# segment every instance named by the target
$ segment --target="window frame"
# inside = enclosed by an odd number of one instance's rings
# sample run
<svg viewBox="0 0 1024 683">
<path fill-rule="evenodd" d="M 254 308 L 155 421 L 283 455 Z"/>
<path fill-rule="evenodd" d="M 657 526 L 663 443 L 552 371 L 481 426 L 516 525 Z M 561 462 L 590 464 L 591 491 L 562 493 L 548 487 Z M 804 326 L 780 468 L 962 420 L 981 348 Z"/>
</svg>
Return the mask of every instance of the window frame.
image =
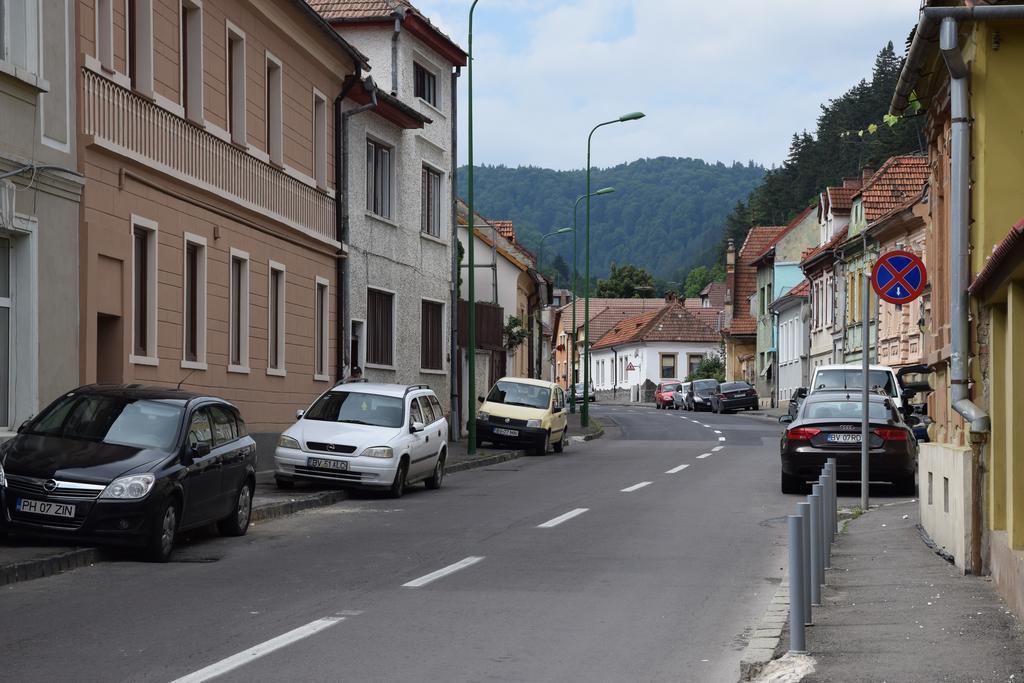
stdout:
<svg viewBox="0 0 1024 683">
<path fill-rule="evenodd" d="M 95 43 L 96 57 L 102 69 L 110 73 L 115 73 L 113 39 L 114 35 L 113 22 L 113 0 L 96 0 L 95 9 L 95 16 L 96 20 L 95 33 L 96 39 Z"/>
<path fill-rule="evenodd" d="M 395 147 L 372 137 L 367 136 L 366 185 L 367 212 L 375 216 L 388 220 L 393 220 L 395 187 Z M 378 197 L 380 189 L 377 183 L 387 177 L 386 197 Z M 383 176 L 379 166 L 384 152 L 387 152 L 387 167 L 386 172 Z"/>
<path fill-rule="evenodd" d="M 246 374 L 250 373 L 250 337 L 251 333 L 250 318 L 251 263 L 249 253 L 232 247 L 229 253 L 228 287 L 229 291 L 228 324 L 228 372 Z M 235 270 L 235 262 L 241 263 L 240 281 L 236 285 Z M 238 355 L 235 357 L 236 341 L 238 346 Z"/>
<path fill-rule="evenodd" d="M 442 217 L 444 173 L 423 162 L 421 174 L 421 214 L 420 229 L 422 234 L 442 240 Z"/>
<path fill-rule="evenodd" d="M 311 137 L 312 155 L 311 174 L 317 187 L 323 191 L 327 188 L 328 169 L 327 128 L 327 97 L 317 89 L 313 87 L 312 94 L 312 133 Z"/>
<path fill-rule="evenodd" d="M 286 311 L 287 271 L 284 264 L 271 260 L 268 264 L 268 293 L 267 314 L 268 318 L 267 339 L 268 349 L 266 374 L 274 376 L 286 377 Z M 277 292 L 275 292 L 274 273 L 279 274 Z M 277 329 L 276 333 L 277 339 L 276 349 L 274 347 L 274 336 L 273 331 L 276 325 Z M 271 364 L 276 351 L 277 363 Z M 274 301 L 275 297 L 277 300 L 276 309 L 276 317 Z"/>
<path fill-rule="evenodd" d="M 435 299 L 421 298 L 420 331 L 421 335 L 420 344 L 420 371 L 428 373 L 444 373 L 445 355 L 444 349 L 445 331 L 445 302 Z M 436 358 L 438 362 L 436 367 L 429 365 L 427 355 L 429 346 L 427 336 L 425 313 L 428 307 L 437 307 L 438 331 Z"/>
<path fill-rule="evenodd" d="M 271 164 L 281 167 L 283 163 L 283 62 L 269 51 L 265 51 L 265 107 L 266 150 Z"/>
<path fill-rule="evenodd" d="M 203 48 L 203 6 L 201 0 L 182 0 L 180 4 L 179 21 L 179 99 L 186 119 L 196 123 L 202 123 L 204 116 L 203 93 L 204 89 Z"/>
<path fill-rule="evenodd" d="M 659 379 L 676 379 L 677 377 L 676 372 L 678 368 L 678 352 L 659 352 Z M 666 368 L 664 362 L 665 358 L 671 358 L 672 362 L 671 369 L 673 374 L 666 375 L 665 370 Z"/>
<path fill-rule="evenodd" d="M 438 77 L 434 70 L 427 67 L 418 60 L 413 60 L 413 75 L 414 97 L 419 98 L 436 109 L 438 106 Z"/>
<path fill-rule="evenodd" d="M 132 88 L 137 92 L 149 98 L 153 98 L 154 88 L 153 63 L 154 42 L 153 33 L 153 13 L 152 0 L 125 0 L 125 71 Z"/>
<path fill-rule="evenodd" d="M 225 20 L 225 76 L 226 128 L 230 136 L 231 142 L 244 148 L 247 147 L 246 125 L 247 121 L 246 108 L 247 104 L 246 87 L 247 76 L 246 65 L 246 37 L 244 32 L 233 23 Z"/>
<path fill-rule="evenodd" d="M 366 302 L 365 343 L 364 355 L 366 359 L 365 367 L 391 370 L 395 369 L 395 342 L 397 318 L 396 314 L 397 308 L 397 296 L 396 292 L 379 287 L 367 287 Z M 375 337 L 374 322 L 371 318 L 373 310 L 370 304 L 370 292 L 376 292 L 390 297 L 390 312 L 391 322 L 389 334 L 389 347 L 387 363 L 373 361 L 382 359 L 376 359 L 372 357 L 371 351 L 375 351 L 374 345 Z"/>
<path fill-rule="evenodd" d="M 186 231 L 183 236 L 182 304 L 182 357 L 180 366 L 184 369 L 207 370 L 208 366 L 206 357 L 207 343 L 208 248 L 206 238 Z M 189 358 L 189 307 L 190 303 L 189 252 L 189 247 L 195 247 L 198 252 L 196 268 L 195 323 L 196 348 L 194 358 Z"/>
<path fill-rule="evenodd" d="M 329 381 L 329 331 L 330 309 L 330 283 L 328 279 L 317 276 L 315 280 L 313 305 L 314 311 L 314 355 L 313 370 L 314 380 L 321 381 Z"/>
<path fill-rule="evenodd" d="M 132 236 L 132 269 L 131 273 L 132 315 L 132 340 L 129 362 L 138 365 L 158 366 L 158 285 L 159 227 L 157 222 L 132 213 L 130 219 L 130 232 Z M 146 290 L 144 294 L 146 299 L 144 303 L 146 316 L 144 324 L 146 338 L 140 347 L 136 338 L 138 303 L 138 292 L 136 272 L 138 266 L 136 262 L 137 248 L 135 240 L 139 231 L 146 233 L 146 257 L 145 270 Z"/>
</svg>

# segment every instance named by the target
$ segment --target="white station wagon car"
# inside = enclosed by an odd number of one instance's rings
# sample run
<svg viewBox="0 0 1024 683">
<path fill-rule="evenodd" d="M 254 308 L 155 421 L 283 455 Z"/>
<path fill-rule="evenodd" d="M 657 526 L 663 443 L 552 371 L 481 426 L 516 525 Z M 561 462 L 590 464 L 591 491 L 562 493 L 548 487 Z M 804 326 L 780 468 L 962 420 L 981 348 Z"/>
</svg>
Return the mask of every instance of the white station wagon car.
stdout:
<svg viewBox="0 0 1024 683">
<path fill-rule="evenodd" d="M 275 478 L 279 488 L 291 488 L 296 480 L 332 482 L 343 486 L 387 490 L 392 497 L 401 497 L 407 485 L 421 481 L 430 489 L 440 488 L 443 479 L 447 448 L 448 424 L 436 395 L 425 385 L 414 386 L 353 382 L 339 384 L 318 397 L 307 410 L 298 412 L 298 421 L 280 436 L 275 453 Z"/>
</svg>

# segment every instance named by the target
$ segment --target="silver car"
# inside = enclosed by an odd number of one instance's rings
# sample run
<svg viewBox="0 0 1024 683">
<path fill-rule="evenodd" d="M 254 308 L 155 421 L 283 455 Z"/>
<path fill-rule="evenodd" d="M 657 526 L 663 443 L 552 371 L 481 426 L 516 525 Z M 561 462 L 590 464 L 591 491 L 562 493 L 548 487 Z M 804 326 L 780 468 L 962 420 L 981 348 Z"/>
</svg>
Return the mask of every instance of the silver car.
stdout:
<svg viewBox="0 0 1024 683">
<path fill-rule="evenodd" d="M 584 383 L 577 383 L 575 386 L 575 394 L 571 387 L 569 391 L 570 401 L 574 402 L 577 401 L 581 401 L 584 393 Z M 592 382 L 589 387 L 589 402 L 596 402 L 596 391 Z"/>
</svg>

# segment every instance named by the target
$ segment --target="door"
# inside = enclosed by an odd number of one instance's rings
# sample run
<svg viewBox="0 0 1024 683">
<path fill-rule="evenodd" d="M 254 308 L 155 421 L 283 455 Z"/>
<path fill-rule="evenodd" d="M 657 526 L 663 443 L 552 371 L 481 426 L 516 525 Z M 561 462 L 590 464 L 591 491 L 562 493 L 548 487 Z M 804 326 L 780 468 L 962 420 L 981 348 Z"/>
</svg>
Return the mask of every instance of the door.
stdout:
<svg viewBox="0 0 1024 683">
<path fill-rule="evenodd" d="M 195 409 L 189 419 L 188 432 L 184 449 L 193 454 L 193 447 L 202 447 L 211 449 L 204 455 L 195 455 L 186 469 L 186 476 L 183 483 L 184 501 L 181 526 L 185 527 L 204 523 L 214 519 L 221 488 L 221 464 L 218 454 L 213 448 L 213 437 L 211 420 L 207 408 L 201 407 Z"/>
<path fill-rule="evenodd" d="M 409 477 L 414 480 L 423 477 L 432 470 L 433 464 L 431 449 L 437 439 L 431 439 L 430 423 L 433 419 L 429 404 L 414 397 L 410 399 L 410 426 L 414 423 L 418 422 L 424 425 L 424 429 L 419 432 L 410 434 L 411 440 Z"/>
<path fill-rule="evenodd" d="M 552 429 L 552 441 L 557 444 L 567 426 L 567 417 L 565 396 L 562 389 L 556 387 L 554 391 L 552 411 L 553 412 Z"/>
<path fill-rule="evenodd" d="M 221 468 L 220 486 L 213 513 L 218 518 L 228 515 L 234 508 L 237 493 L 243 482 L 246 472 L 246 457 L 248 453 L 248 444 L 239 437 L 235 417 L 231 409 L 222 405 L 211 405 L 208 409 L 210 414 L 213 431 L 213 454 L 219 459 Z"/>
<path fill-rule="evenodd" d="M 119 384 L 123 382 L 122 317 L 98 313 L 97 318 L 96 373 L 96 382 L 102 384 Z"/>
</svg>

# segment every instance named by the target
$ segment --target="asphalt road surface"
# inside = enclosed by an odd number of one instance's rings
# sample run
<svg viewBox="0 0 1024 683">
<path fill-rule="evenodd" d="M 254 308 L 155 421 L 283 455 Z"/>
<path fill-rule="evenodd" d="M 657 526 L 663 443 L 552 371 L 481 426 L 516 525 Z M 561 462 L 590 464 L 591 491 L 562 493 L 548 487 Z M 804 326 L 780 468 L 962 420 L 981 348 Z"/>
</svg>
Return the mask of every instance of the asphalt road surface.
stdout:
<svg viewBox="0 0 1024 683">
<path fill-rule="evenodd" d="M 785 518 L 799 497 L 779 493 L 778 426 L 759 418 L 596 405 L 591 413 L 607 427 L 605 439 L 571 445 L 564 454 L 525 458 L 450 476 L 439 492 L 416 487 L 398 501 L 362 495 L 333 506 L 254 526 L 244 539 L 206 537 L 183 545 L 168 565 L 142 564 L 129 555 L 92 567 L 0 589 L 0 676 L 3 680 L 88 681 L 533 681 L 734 681 L 747 635 L 765 610 L 781 578 L 785 561 Z"/>
</svg>

